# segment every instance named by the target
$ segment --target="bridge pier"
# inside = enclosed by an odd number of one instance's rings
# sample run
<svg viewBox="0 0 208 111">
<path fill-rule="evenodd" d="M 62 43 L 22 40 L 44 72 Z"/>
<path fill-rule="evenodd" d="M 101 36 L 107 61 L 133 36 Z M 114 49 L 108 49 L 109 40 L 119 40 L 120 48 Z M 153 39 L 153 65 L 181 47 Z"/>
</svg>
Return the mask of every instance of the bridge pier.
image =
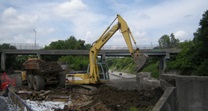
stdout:
<svg viewBox="0 0 208 111">
<path fill-rule="evenodd" d="M 164 74 L 164 72 L 166 68 L 167 64 L 166 66 L 166 60 L 169 59 L 170 59 L 170 53 L 166 53 L 166 55 L 160 58 L 159 65 L 159 73 L 160 75 Z"/>
<path fill-rule="evenodd" d="M 102 62 L 106 63 L 105 62 L 106 55 L 105 52 L 102 52 L 101 58 Z"/>
<path fill-rule="evenodd" d="M 6 54 L 2 52 L 1 55 L 1 69 L 4 70 L 6 69 L 6 64 L 5 66 L 6 58 Z"/>
<path fill-rule="evenodd" d="M 40 53 L 37 53 L 37 58 L 40 59 L 41 59 L 41 57 Z"/>
</svg>

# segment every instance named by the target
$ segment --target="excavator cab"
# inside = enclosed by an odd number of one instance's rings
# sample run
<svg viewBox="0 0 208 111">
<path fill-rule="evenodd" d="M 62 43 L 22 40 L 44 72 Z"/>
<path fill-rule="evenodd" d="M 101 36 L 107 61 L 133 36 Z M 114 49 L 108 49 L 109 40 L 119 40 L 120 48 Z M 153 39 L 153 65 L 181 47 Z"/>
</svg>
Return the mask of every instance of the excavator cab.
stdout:
<svg viewBox="0 0 208 111">
<path fill-rule="evenodd" d="M 107 64 L 103 63 L 98 63 L 98 66 L 100 66 L 99 69 L 100 79 L 103 80 L 109 80 L 109 75 L 108 68 Z"/>
<path fill-rule="evenodd" d="M 108 65 L 105 63 L 97 63 L 98 67 L 99 74 L 100 78 L 100 80 L 109 80 L 109 78 Z M 88 65 L 87 73 L 89 74 L 90 72 L 90 65 Z"/>
</svg>

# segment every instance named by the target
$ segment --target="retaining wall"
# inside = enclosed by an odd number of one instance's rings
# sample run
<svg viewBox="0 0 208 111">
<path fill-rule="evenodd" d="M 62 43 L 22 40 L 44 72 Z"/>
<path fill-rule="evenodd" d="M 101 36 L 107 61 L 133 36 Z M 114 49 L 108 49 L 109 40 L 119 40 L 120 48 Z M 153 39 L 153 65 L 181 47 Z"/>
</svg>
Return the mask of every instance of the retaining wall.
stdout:
<svg viewBox="0 0 208 111">
<path fill-rule="evenodd" d="M 176 88 L 172 87 L 169 87 L 167 88 L 162 96 L 153 109 L 153 111 L 208 111 L 208 77 L 206 76 L 177 76 L 175 77 L 176 81 Z"/>
<path fill-rule="evenodd" d="M 136 80 L 135 78 L 131 79 L 122 79 L 110 81 L 107 85 L 115 87 L 119 89 L 126 90 L 136 90 L 140 89 L 140 85 L 139 84 Z"/>
<path fill-rule="evenodd" d="M 152 111 L 176 111 L 176 91 L 175 87 L 168 87 L 165 91 L 164 93 L 157 103 L 154 107 Z"/>
<path fill-rule="evenodd" d="M 177 95 L 178 111 L 208 111 L 208 77 L 202 76 L 177 76 L 176 79 Z"/>
</svg>

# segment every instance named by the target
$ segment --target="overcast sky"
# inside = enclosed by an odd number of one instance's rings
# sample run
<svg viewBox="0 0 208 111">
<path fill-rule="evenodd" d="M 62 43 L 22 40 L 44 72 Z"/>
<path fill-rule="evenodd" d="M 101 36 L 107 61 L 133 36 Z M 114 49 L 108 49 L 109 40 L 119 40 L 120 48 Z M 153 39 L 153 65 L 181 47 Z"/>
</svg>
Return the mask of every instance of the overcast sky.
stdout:
<svg viewBox="0 0 208 111">
<path fill-rule="evenodd" d="M 116 16 L 116 14 L 120 14 L 127 22 L 135 38 L 138 45 L 143 45 L 158 44 L 158 40 L 162 35 L 174 33 L 176 37 L 181 41 L 186 40 L 190 40 L 193 38 L 193 34 L 199 26 L 199 22 L 202 17 L 202 15 L 208 8 L 208 0 L 0 0 L 0 43 L 35 43 L 35 33 L 33 29 L 35 29 L 37 34 L 36 39 L 37 43 L 41 46 L 48 45 L 51 41 L 64 40 L 73 35 L 78 39 L 84 40 L 90 44 L 100 37 L 106 28 L 113 20 Z M 119 31 L 108 41 L 107 45 L 126 45 L 123 38 Z"/>
</svg>

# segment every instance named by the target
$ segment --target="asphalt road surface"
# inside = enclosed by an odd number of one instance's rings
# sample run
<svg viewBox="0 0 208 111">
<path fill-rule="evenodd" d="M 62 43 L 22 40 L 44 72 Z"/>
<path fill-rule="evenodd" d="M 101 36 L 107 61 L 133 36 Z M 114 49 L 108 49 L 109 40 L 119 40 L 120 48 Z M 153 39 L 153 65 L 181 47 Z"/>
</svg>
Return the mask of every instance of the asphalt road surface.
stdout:
<svg viewBox="0 0 208 111">
<path fill-rule="evenodd" d="M 110 74 L 109 72 L 110 80 L 120 79 L 125 78 L 136 78 L 136 75 L 134 74 L 130 74 L 121 72 L 113 71 L 109 70 Z"/>
</svg>

